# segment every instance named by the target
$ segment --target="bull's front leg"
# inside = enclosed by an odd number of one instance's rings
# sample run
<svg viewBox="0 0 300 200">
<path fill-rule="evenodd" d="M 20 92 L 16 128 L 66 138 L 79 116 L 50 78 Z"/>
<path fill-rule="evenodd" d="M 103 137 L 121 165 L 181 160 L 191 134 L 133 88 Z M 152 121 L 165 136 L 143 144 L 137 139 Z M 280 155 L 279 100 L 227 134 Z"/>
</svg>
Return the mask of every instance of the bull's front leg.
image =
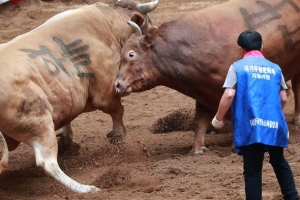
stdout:
<svg viewBox="0 0 300 200">
<path fill-rule="evenodd" d="M 194 120 L 194 128 L 195 134 L 193 146 L 192 151 L 192 153 L 197 154 L 202 154 L 206 151 L 208 151 L 204 144 L 206 131 L 209 124 L 213 116 L 212 112 L 203 106 L 197 103 L 196 104 L 196 112 Z"/>
<path fill-rule="evenodd" d="M 73 142 L 73 132 L 71 126 L 71 122 L 60 129 L 59 130 L 56 135 L 57 136 L 59 137 L 58 142 L 58 153 L 61 154 L 68 150 L 72 144 Z"/>
<path fill-rule="evenodd" d="M 108 112 L 110 115 L 112 119 L 113 124 L 113 128 L 112 131 L 107 134 L 107 138 L 108 137 L 110 142 L 114 144 L 118 143 L 122 143 L 124 139 L 126 134 L 126 130 L 124 125 L 123 123 L 123 119 L 124 109 L 121 103 L 119 102 L 114 108 L 113 112 Z"/>
<path fill-rule="evenodd" d="M 296 125 L 300 125 L 300 74 L 299 74 L 296 76 L 291 80 L 292 84 L 292 88 L 294 95 L 294 112 L 293 123 Z"/>
</svg>

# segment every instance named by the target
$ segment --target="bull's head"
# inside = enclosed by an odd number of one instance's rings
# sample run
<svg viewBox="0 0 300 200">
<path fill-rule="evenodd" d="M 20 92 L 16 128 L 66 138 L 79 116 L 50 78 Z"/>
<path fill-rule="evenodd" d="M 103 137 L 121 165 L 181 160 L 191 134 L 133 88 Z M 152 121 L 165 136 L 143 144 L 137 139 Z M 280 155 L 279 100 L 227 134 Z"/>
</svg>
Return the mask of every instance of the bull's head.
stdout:
<svg viewBox="0 0 300 200">
<path fill-rule="evenodd" d="M 145 3 L 141 3 L 131 0 L 113 0 L 114 4 L 116 7 L 119 6 L 127 9 L 133 11 L 133 12 L 131 15 L 131 20 L 136 23 L 140 27 L 144 34 L 149 27 L 150 27 L 152 23 L 148 13 L 152 11 L 158 6 L 159 0 L 156 0 L 152 2 Z"/>
<path fill-rule="evenodd" d="M 119 72 L 115 82 L 115 87 L 117 94 L 124 96 L 129 94 L 132 92 L 140 92 L 155 87 L 159 72 L 155 66 L 152 59 L 153 54 L 151 50 L 157 38 L 158 34 L 158 28 L 154 26 L 149 28 L 145 35 L 142 35 L 142 31 L 136 23 L 130 21 L 127 23 L 135 29 L 135 33 L 127 41 L 123 47 L 121 51 L 121 64 Z"/>
</svg>

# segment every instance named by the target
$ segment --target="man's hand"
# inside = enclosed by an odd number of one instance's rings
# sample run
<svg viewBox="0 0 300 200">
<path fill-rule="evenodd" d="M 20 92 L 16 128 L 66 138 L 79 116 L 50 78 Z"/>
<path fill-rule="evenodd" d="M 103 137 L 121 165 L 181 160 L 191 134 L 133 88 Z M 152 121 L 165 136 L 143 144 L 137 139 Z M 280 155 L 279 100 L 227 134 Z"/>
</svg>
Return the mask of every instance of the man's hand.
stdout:
<svg viewBox="0 0 300 200">
<path fill-rule="evenodd" d="M 224 124 L 223 120 L 220 120 L 220 121 L 216 119 L 216 116 L 215 116 L 212 121 L 211 123 L 214 128 L 219 129 L 223 128 Z"/>
</svg>

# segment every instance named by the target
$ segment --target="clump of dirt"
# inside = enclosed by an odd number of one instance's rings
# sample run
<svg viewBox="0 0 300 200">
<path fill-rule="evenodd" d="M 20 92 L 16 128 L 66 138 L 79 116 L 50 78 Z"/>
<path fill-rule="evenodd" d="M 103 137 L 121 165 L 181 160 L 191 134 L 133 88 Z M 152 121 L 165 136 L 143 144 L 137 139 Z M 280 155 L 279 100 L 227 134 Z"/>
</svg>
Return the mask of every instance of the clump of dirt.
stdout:
<svg viewBox="0 0 300 200">
<path fill-rule="evenodd" d="M 163 117 L 159 118 L 152 126 L 151 131 L 154 133 L 166 133 L 176 131 L 190 131 L 194 129 L 193 126 L 193 122 L 195 114 L 195 109 L 179 109 Z M 218 130 L 216 129 L 211 125 L 208 126 L 206 133 L 212 133 L 210 132 L 219 133 L 227 133 L 232 131 L 231 121 L 225 120 L 224 121 L 224 126 L 222 129 Z"/>
<path fill-rule="evenodd" d="M 153 124 L 151 129 L 153 133 L 166 133 L 174 131 L 186 131 L 193 130 L 193 119 L 195 114 L 195 110 L 180 109 L 175 111 L 164 117 L 160 118 Z"/>
</svg>

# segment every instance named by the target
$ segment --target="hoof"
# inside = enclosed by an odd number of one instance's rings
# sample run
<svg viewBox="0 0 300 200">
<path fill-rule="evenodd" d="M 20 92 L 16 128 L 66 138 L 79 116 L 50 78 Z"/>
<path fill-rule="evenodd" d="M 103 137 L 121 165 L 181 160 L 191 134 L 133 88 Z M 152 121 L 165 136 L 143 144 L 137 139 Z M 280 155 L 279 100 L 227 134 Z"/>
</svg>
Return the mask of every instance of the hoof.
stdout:
<svg viewBox="0 0 300 200">
<path fill-rule="evenodd" d="M 300 119 L 296 118 L 298 119 L 294 118 L 293 119 L 293 124 L 296 125 L 300 125 Z"/>
<path fill-rule="evenodd" d="M 101 189 L 94 186 L 90 186 L 90 190 L 89 193 L 96 193 L 101 191 Z"/>
<path fill-rule="evenodd" d="M 8 164 L 0 164 L 0 173 L 1 173 L 9 168 Z"/>
<path fill-rule="evenodd" d="M 124 135 L 116 135 L 118 136 L 114 136 L 110 138 L 109 137 L 109 142 L 112 144 L 120 144 L 124 142 Z"/>
<path fill-rule="evenodd" d="M 97 186 L 89 185 L 81 185 L 81 186 L 74 188 L 73 189 L 74 192 L 81 193 L 96 193 L 101 191 L 102 190 L 96 187 Z"/>
<path fill-rule="evenodd" d="M 203 147 L 199 150 L 193 150 L 192 149 L 191 154 L 196 155 L 200 155 L 205 154 L 203 153 L 209 151 L 209 149 L 205 147 Z"/>
<path fill-rule="evenodd" d="M 107 138 L 113 138 L 115 134 L 112 130 L 111 133 L 110 131 L 107 135 Z"/>
<path fill-rule="evenodd" d="M 73 141 L 63 137 L 60 137 L 58 140 L 58 152 L 59 154 L 63 154 L 65 152 L 70 148 L 73 142 Z"/>
<path fill-rule="evenodd" d="M 125 136 L 125 134 L 121 132 L 112 131 L 107 134 L 107 138 L 109 138 L 109 142 L 113 144 L 118 144 L 123 143 Z"/>
</svg>

